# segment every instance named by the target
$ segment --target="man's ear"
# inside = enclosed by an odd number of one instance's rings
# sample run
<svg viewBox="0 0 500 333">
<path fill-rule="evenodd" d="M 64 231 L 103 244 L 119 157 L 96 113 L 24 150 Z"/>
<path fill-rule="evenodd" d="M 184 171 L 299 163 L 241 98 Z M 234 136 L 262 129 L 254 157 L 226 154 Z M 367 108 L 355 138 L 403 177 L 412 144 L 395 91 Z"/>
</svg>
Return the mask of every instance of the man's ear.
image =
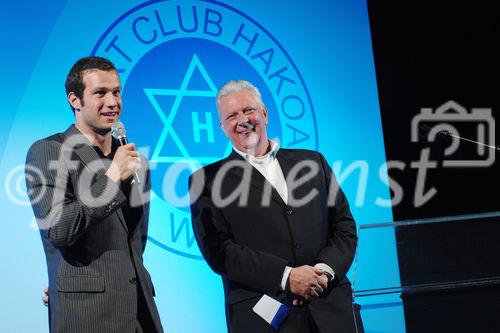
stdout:
<svg viewBox="0 0 500 333">
<path fill-rule="evenodd" d="M 268 112 L 266 107 L 264 106 L 262 109 L 263 115 L 265 119 L 265 123 L 267 126 L 268 122 Z"/>
<path fill-rule="evenodd" d="M 76 109 L 80 109 L 81 107 L 81 102 L 80 98 L 78 98 L 74 92 L 70 92 L 67 97 L 68 101 L 73 108 Z"/>
<path fill-rule="evenodd" d="M 222 131 L 225 136 L 225 137 L 230 138 L 230 136 L 226 131 L 226 129 L 222 121 L 219 121 L 219 125 Z"/>
</svg>

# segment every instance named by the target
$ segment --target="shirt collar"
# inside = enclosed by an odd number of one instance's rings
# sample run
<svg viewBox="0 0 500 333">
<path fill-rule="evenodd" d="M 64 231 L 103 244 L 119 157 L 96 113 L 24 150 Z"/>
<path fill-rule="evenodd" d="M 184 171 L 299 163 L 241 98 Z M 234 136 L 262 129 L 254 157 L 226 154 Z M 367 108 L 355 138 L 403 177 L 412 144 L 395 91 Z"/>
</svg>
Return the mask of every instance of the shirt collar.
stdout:
<svg viewBox="0 0 500 333">
<path fill-rule="evenodd" d="M 235 147 L 233 145 L 233 149 L 241 156 L 246 160 L 251 163 L 262 164 L 266 163 L 268 161 L 274 160 L 279 149 L 280 148 L 278 143 L 272 140 L 269 140 L 270 146 L 270 151 L 266 154 L 262 156 L 258 157 L 256 157 L 250 154 L 243 152 L 239 150 Z"/>
</svg>

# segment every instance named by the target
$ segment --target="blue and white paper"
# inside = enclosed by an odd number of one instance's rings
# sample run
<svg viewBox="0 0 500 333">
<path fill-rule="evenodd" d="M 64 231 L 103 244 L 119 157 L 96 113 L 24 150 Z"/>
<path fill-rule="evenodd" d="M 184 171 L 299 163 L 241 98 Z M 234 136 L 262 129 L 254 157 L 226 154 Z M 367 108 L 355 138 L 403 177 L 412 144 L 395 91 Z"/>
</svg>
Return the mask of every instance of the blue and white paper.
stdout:
<svg viewBox="0 0 500 333">
<path fill-rule="evenodd" d="M 272 298 L 264 294 L 256 304 L 252 310 L 277 330 L 285 319 L 286 319 L 291 310 L 291 308 Z"/>
</svg>

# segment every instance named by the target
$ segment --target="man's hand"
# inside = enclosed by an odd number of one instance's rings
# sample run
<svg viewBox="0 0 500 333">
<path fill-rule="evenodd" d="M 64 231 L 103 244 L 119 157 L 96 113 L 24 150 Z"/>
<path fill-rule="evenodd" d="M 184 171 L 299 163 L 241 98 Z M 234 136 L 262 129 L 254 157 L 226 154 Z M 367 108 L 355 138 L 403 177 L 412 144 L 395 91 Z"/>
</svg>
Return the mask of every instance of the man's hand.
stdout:
<svg viewBox="0 0 500 333">
<path fill-rule="evenodd" d="M 320 269 L 322 273 L 322 275 L 320 277 L 321 281 L 322 279 L 324 283 L 324 285 L 328 286 L 328 284 L 330 280 L 329 274 L 327 274 L 324 270 Z M 326 287 L 325 288 L 326 290 Z"/>
<path fill-rule="evenodd" d="M 49 301 L 48 288 L 46 287 L 44 289 L 43 288 L 44 294 L 41 299 L 42 300 L 42 304 L 46 306 L 48 306 Z"/>
<path fill-rule="evenodd" d="M 328 282 L 328 278 L 321 269 L 317 268 L 307 265 L 303 265 L 292 269 L 289 276 L 290 288 L 291 292 L 296 295 L 303 297 L 306 301 L 313 297 L 317 297 L 327 288 Z M 298 300 L 293 302 L 294 305 L 302 305 Z"/>
<path fill-rule="evenodd" d="M 128 179 L 133 176 L 136 171 L 140 169 L 141 166 L 139 157 L 139 153 L 137 152 L 134 144 L 131 143 L 126 145 L 119 147 L 116 152 L 112 162 L 109 168 L 105 174 L 115 182 L 123 181 Z"/>
</svg>

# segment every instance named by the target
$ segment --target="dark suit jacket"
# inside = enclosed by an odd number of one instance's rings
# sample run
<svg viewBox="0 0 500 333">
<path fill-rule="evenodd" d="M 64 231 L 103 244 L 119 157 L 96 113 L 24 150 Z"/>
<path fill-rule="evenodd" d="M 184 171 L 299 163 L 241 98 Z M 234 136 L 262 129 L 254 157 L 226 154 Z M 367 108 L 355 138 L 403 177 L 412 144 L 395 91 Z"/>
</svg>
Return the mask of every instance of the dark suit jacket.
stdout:
<svg viewBox="0 0 500 333">
<path fill-rule="evenodd" d="M 212 269 L 222 276 L 225 292 L 227 321 L 231 332 L 273 332 L 270 326 L 251 310 L 263 293 L 284 300 L 285 293 L 279 290 L 285 266 L 313 265 L 323 261 L 334 270 L 336 277 L 330 287 L 318 298 L 312 300 L 308 306 L 315 322 L 322 332 L 354 332 L 352 297 L 351 287 L 346 275 L 354 256 L 357 240 L 355 226 L 345 195 L 339 187 L 328 164 L 320 153 L 307 150 L 280 149 L 276 155 L 287 182 L 289 194 L 289 205 L 285 204 L 279 195 L 259 172 L 234 151 L 229 157 L 198 170 L 190 179 L 192 202 L 191 210 L 194 232 L 202 254 Z M 248 204 L 241 205 L 239 198 L 221 207 L 216 204 L 217 198 L 225 198 L 236 190 L 242 190 L 241 186 L 249 186 Z M 317 173 L 306 182 L 294 188 L 291 182 L 294 171 L 297 179 L 306 176 L 311 169 L 305 167 L 297 169 L 305 160 L 317 166 Z M 304 204 L 293 202 L 292 198 L 301 199 L 310 193 L 316 194 L 313 199 Z M 239 161 L 240 166 L 229 167 L 234 161 Z M 262 204 L 263 197 L 270 205 Z M 266 200 L 266 193 L 270 194 L 270 200 Z M 327 206 L 329 195 L 332 204 Z M 242 164 L 248 167 L 244 170 Z"/>
<path fill-rule="evenodd" d="M 96 151 L 76 127 L 72 126 L 67 130 L 36 142 L 30 147 L 26 163 L 28 192 L 40 230 L 47 261 L 49 280 L 49 316 L 51 332 L 135 332 L 137 308 L 137 283 L 139 283 L 158 333 L 163 331 L 153 297 L 154 289 L 149 275 L 143 264 L 142 255 L 146 245 L 149 209 L 148 196 L 150 185 L 149 173 L 143 177 L 145 195 L 141 196 L 137 184 L 132 186 L 131 196 L 140 197 L 138 206 L 129 210 L 128 216 L 123 215 L 122 206 L 127 200 L 121 189 L 105 175 L 106 168 Z M 100 195 L 105 199 L 97 201 L 91 199 Z"/>
</svg>

